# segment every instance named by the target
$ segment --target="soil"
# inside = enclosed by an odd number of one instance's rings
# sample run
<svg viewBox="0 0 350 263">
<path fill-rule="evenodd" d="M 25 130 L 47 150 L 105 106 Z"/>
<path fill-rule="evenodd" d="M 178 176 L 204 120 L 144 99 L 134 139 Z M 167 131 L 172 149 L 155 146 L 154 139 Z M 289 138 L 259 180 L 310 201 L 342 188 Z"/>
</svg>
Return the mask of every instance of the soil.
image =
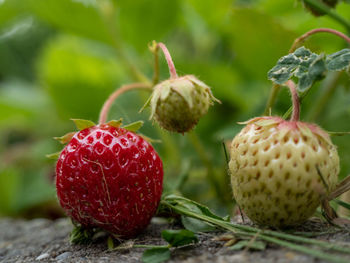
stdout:
<svg viewBox="0 0 350 263">
<path fill-rule="evenodd" d="M 103 236 L 96 240 L 93 244 L 87 245 L 73 245 L 69 243 L 69 234 L 72 229 L 71 221 L 65 218 L 53 221 L 45 219 L 24 220 L 6 219 L 0 219 L 0 262 L 12 263 L 27 262 L 61 262 L 88 263 L 121 262 L 125 263 L 134 262 L 141 262 L 141 257 L 144 249 L 138 248 L 134 248 L 126 250 L 121 250 L 109 251 L 107 247 L 107 237 Z M 170 262 L 200 263 L 205 262 L 225 263 L 232 262 L 254 262 L 300 263 L 325 262 L 291 250 L 272 245 L 270 245 L 263 251 L 254 251 L 244 250 L 236 251 L 224 246 L 225 242 L 222 238 L 217 238 L 224 235 L 224 232 L 213 232 L 204 234 L 198 234 L 199 240 L 198 244 L 172 250 Z M 328 232 L 316 238 L 332 242 L 337 241 L 346 243 L 350 245 L 350 236 L 349 231 L 335 228 L 319 221 L 311 220 L 300 229 L 300 231 L 324 231 Z M 149 244 L 154 245 L 161 244 L 165 244 L 160 237 L 161 230 L 177 227 L 156 219 L 149 226 L 138 238 L 134 240 L 136 244 Z"/>
</svg>

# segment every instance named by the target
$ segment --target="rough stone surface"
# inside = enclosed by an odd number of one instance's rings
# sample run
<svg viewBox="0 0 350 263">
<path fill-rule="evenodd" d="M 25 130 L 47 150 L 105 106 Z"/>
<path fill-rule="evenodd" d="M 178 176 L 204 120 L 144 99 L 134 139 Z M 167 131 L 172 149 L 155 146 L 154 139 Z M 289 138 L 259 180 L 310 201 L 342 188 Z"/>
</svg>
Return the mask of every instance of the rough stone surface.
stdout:
<svg viewBox="0 0 350 263">
<path fill-rule="evenodd" d="M 0 262 L 12 263 L 19 262 L 66 262 L 87 263 L 121 262 L 125 263 L 134 262 L 141 262 L 141 257 L 144 249 L 138 248 L 120 251 L 108 251 L 107 247 L 106 236 L 102 237 L 94 243 L 90 245 L 71 245 L 69 242 L 69 234 L 72 229 L 72 225 L 68 219 L 60 219 L 53 221 L 43 219 L 27 220 L 0 219 Z M 217 263 L 254 262 L 301 263 L 324 262 L 302 254 L 287 249 L 272 245 L 269 245 L 267 249 L 263 251 L 234 251 L 224 246 L 225 242 L 217 238 L 225 233 L 219 232 L 198 235 L 200 240 L 198 244 L 174 250 L 172 250 L 172 258 L 168 262 L 181 262 L 192 263 L 213 262 Z M 163 229 L 174 228 L 174 226 L 153 222 L 134 242 L 138 244 L 150 244 L 155 245 L 164 243 L 160 238 L 160 233 Z M 350 238 L 349 231 L 343 230 L 338 231 L 322 235 L 317 238 L 331 242 L 336 241 L 350 243 Z M 324 223 L 316 222 L 305 224 L 299 231 L 323 231 L 329 229 Z"/>
</svg>

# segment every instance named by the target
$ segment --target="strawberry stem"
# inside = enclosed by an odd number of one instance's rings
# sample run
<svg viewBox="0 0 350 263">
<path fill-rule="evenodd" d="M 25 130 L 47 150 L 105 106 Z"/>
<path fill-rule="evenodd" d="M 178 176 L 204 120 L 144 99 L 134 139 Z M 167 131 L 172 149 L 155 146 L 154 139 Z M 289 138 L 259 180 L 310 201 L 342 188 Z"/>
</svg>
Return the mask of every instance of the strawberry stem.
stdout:
<svg viewBox="0 0 350 263">
<path fill-rule="evenodd" d="M 289 89 L 292 97 L 293 109 L 292 116 L 290 120 L 293 121 L 299 121 L 300 113 L 300 107 L 299 98 L 295 83 L 291 80 L 288 80 L 285 84 Z"/>
<path fill-rule="evenodd" d="M 333 34 L 343 39 L 349 44 L 350 44 L 350 38 L 344 34 L 334 29 L 328 28 L 317 28 L 312 30 L 311 30 L 299 37 L 295 39 L 289 51 L 289 53 L 293 53 L 298 47 L 299 45 L 303 43 L 311 36 L 318 33 L 328 33 Z M 268 100 L 267 104 L 265 108 L 264 115 L 268 115 L 268 114 L 274 103 L 280 90 L 280 85 L 276 84 L 275 83 L 272 87 Z"/>
<path fill-rule="evenodd" d="M 130 83 L 132 84 L 127 84 L 122 86 L 111 94 L 107 100 L 105 102 L 101 110 L 99 118 L 99 124 L 103 124 L 106 123 L 109 111 L 114 101 L 122 94 L 130 90 L 137 89 L 152 89 L 151 85 L 147 83 Z"/>
<path fill-rule="evenodd" d="M 178 77 L 173 61 L 169 52 L 167 48 L 164 43 L 163 45 L 161 42 L 156 45 L 160 48 L 161 48 L 164 55 L 166 59 L 168 66 L 170 74 L 170 78 L 173 79 L 177 78 Z"/>
<path fill-rule="evenodd" d="M 343 39 L 350 44 L 350 38 L 344 34 L 334 29 L 328 28 L 317 28 L 312 30 L 311 30 L 301 36 L 295 40 L 292 46 L 289 51 L 289 53 L 293 53 L 297 48 L 298 46 L 304 42 L 311 36 L 318 33 L 328 33 L 333 34 Z"/>
</svg>

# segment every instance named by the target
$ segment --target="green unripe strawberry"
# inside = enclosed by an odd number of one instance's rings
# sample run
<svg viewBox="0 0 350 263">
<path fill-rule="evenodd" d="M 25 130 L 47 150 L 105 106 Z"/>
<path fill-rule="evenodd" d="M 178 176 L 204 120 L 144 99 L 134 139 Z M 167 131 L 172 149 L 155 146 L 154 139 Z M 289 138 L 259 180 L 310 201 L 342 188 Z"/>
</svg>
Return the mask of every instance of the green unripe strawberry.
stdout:
<svg viewBox="0 0 350 263">
<path fill-rule="evenodd" d="M 240 207 L 252 221 L 258 224 L 277 228 L 296 225 L 303 222 L 313 215 L 320 202 L 321 198 L 336 187 L 339 169 L 339 158 L 336 148 L 331 142 L 328 134 L 316 125 L 298 121 L 287 121 L 277 117 L 261 117 L 249 120 L 239 134 L 233 139 L 230 152 L 231 156 L 229 166 L 233 191 L 236 201 Z"/>
<path fill-rule="evenodd" d="M 210 87 L 192 75 L 186 75 L 181 77 L 171 78 L 156 85 L 150 99 L 151 109 L 151 117 L 158 122 L 161 127 L 167 130 L 182 133 L 190 131 L 198 122 L 201 117 L 207 113 L 209 106 L 213 104 L 213 101 L 218 101 L 212 94 Z"/>
<path fill-rule="evenodd" d="M 318 8 L 308 3 L 303 0 L 302 1 L 302 2 L 305 8 L 310 11 L 313 15 L 317 17 L 325 15 L 326 13 Z M 335 8 L 338 2 L 338 0 L 316 0 L 326 5 L 331 8 Z"/>
</svg>

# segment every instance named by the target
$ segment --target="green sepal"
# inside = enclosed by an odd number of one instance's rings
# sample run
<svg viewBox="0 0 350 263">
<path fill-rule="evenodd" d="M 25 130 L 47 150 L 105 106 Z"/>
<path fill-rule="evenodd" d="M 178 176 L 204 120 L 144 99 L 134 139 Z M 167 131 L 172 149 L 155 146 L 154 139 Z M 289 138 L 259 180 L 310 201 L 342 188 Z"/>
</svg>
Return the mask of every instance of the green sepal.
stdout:
<svg viewBox="0 0 350 263">
<path fill-rule="evenodd" d="M 195 85 L 205 88 L 206 91 L 208 92 L 211 99 L 211 100 L 216 102 L 220 104 L 221 104 L 221 101 L 215 97 L 214 96 L 212 92 L 210 87 L 200 80 L 199 79 L 192 75 L 189 75 L 187 76 L 189 80 L 193 82 Z"/>
<path fill-rule="evenodd" d="M 60 137 L 54 137 L 54 139 L 58 141 L 62 144 L 65 144 L 69 142 L 76 133 L 77 132 L 70 132 Z"/>
<path fill-rule="evenodd" d="M 81 130 L 92 127 L 96 125 L 95 123 L 89 120 L 77 119 L 71 119 L 75 124 L 78 130 Z"/>
<path fill-rule="evenodd" d="M 92 243 L 93 238 L 95 231 L 92 229 L 87 229 L 81 226 L 74 226 L 74 227 L 71 233 L 70 234 L 70 243 L 73 244 L 88 244 Z"/>
<path fill-rule="evenodd" d="M 45 155 L 48 159 L 50 159 L 57 160 L 59 157 L 61 153 L 61 151 L 60 151 L 58 152 L 57 152 Z"/>
<path fill-rule="evenodd" d="M 302 135 L 306 136 L 307 137 L 313 137 L 313 134 L 309 127 L 307 125 L 300 123 L 298 123 L 298 127 Z"/>
<path fill-rule="evenodd" d="M 256 124 L 258 126 L 264 127 L 278 124 L 278 121 L 274 119 L 261 119 L 253 123 Z"/>
<path fill-rule="evenodd" d="M 138 135 L 145 140 L 150 143 L 161 143 L 162 141 L 158 139 L 154 139 L 147 136 L 139 133 Z"/>
<path fill-rule="evenodd" d="M 117 128 L 119 128 L 122 124 L 122 120 L 124 119 L 120 118 L 119 120 L 112 120 L 107 123 L 107 125 Z"/>
<path fill-rule="evenodd" d="M 136 132 L 142 127 L 144 122 L 142 121 L 138 121 L 131 123 L 121 127 L 123 128 L 130 131 L 135 132 Z"/>
<path fill-rule="evenodd" d="M 195 87 L 194 83 L 185 77 L 181 78 L 180 78 L 176 81 L 176 85 L 172 85 L 171 88 L 181 96 L 182 96 L 189 106 L 191 109 L 193 106 L 192 93 L 195 88 Z"/>
</svg>

